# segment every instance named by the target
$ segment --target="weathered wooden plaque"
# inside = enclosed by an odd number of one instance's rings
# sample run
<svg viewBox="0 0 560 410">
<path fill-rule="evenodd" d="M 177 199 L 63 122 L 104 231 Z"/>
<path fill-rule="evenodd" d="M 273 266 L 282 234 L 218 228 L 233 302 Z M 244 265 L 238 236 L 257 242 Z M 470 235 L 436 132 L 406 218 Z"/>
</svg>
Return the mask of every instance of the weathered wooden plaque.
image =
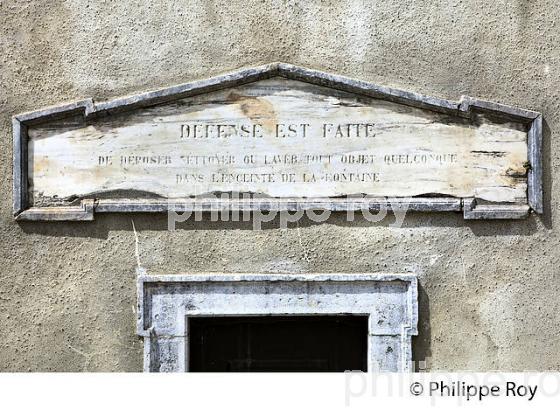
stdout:
<svg viewBox="0 0 560 410">
<path fill-rule="evenodd" d="M 459 103 L 412 94 L 283 64 L 274 64 L 263 67 L 239 71 L 225 76 L 104 103 L 86 101 L 15 117 L 14 122 L 14 212 L 19 219 L 45 220 L 92 219 L 94 212 L 146 212 L 153 211 L 210 209 L 214 206 L 230 209 L 283 209 L 312 208 L 342 210 L 402 203 L 416 211 L 463 211 L 466 218 L 518 218 L 527 215 L 530 209 L 542 212 L 541 163 L 541 116 L 537 113 L 464 97 Z"/>
</svg>

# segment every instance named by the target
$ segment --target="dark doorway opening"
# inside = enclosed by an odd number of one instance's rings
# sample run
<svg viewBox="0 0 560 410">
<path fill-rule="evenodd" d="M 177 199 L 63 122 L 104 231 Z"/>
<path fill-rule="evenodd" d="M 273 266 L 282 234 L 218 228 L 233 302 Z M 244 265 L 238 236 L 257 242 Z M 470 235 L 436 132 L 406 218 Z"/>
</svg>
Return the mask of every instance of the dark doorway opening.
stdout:
<svg viewBox="0 0 560 410">
<path fill-rule="evenodd" d="M 347 370 L 356 370 L 367 371 L 367 344 L 368 320 L 367 316 L 258 316 L 253 317 L 206 317 L 188 318 L 189 371 L 198 372 L 340 372 Z"/>
</svg>

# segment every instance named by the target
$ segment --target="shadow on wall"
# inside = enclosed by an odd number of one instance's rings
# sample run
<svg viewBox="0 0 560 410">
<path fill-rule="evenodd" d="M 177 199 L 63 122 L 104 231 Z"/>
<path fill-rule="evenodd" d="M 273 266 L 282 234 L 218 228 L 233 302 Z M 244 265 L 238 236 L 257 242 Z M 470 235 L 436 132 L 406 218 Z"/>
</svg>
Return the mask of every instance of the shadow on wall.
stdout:
<svg viewBox="0 0 560 410">
<path fill-rule="evenodd" d="M 232 230 L 268 230 L 304 228 L 326 224 L 350 229 L 361 228 L 379 228 L 402 229 L 431 228 L 469 228 L 475 236 L 494 236 L 507 235 L 530 236 L 537 231 L 537 217 L 548 230 L 551 225 L 550 206 L 546 206 L 544 215 L 532 215 L 523 220 L 464 220 L 461 213 L 428 213 L 410 212 L 402 219 L 389 211 L 381 221 L 373 221 L 356 212 L 353 219 L 349 221 L 345 212 L 333 212 L 325 222 L 316 222 L 304 214 L 298 221 L 291 222 L 289 216 L 276 215 L 273 219 L 255 224 L 254 214 L 244 219 L 241 214 L 238 220 L 213 220 L 209 214 L 203 214 L 198 221 L 191 217 L 184 222 L 175 222 L 175 230 L 180 231 L 200 230 L 205 231 Z M 137 231 L 168 231 L 168 214 L 130 213 L 128 214 L 96 214 L 93 222 L 36 222 L 23 221 L 17 223 L 25 233 L 56 237 L 89 237 L 106 239 L 110 231 L 133 231 L 132 220 Z M 231 214 L 226 218 L 231 219 Z"/>
<path fill-rule="evenodd" d="M 543 119 L 543 139 L 542 143 L 543 177 L 543 195 L 544 213 L 540 216 L 544 226 L 548 229 L 552 229 L 552 211 L 551 207 L 552 193 L 552 185 L 553 179 L 552 174 L 551 143 L 552 133 L 547 121 Z"/>
<path fill-rule="evenodd" d="M 420 282 L 418 284 L 418 313 L 419 317 L 418 326 L 418 336 L 412 338 L 413 366 L 414 371 L 429 371 L 430 367 L 429 359 L 431 358 L 431 336 L 430 313 L 429 298 L 427 293 Z"/>
</svg>

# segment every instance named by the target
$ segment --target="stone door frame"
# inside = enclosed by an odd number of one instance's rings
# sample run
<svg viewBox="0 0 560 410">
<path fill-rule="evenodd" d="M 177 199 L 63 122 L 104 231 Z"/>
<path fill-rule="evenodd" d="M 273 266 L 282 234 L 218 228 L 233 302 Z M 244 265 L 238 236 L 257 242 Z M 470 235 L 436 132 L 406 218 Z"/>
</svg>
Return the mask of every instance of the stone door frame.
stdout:
<svg viewBox="0 0 560 410">
<path fill-rule="evenodd" d="M 144 338 L 144 372 L 183 372 L 188 370 L 188 316 L 214 316 L 339 315 L 368 315 L 368 371 L 391 371 L 406 372 L 412 369 L 411 337 L 417 335 L 418 309 L 417 294 L 417 278 L 413 274 L 371 274 L 201 274 L 179 275 L 141 275 L 138 279 L 138 335 Z"/>
</svg>

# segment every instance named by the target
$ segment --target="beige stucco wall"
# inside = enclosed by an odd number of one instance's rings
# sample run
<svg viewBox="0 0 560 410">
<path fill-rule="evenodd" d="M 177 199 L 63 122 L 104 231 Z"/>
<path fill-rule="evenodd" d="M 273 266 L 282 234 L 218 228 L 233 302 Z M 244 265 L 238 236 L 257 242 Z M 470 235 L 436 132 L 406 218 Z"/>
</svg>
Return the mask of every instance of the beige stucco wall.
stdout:
<svg viewBox="0 0 560 410">
<path fill-rule="evenodd" d="M 124 1 L 80 0 L 8 1 L 0 1 L 0 330 L 0 371 L 140 371 L 142 367 L 142 344 L 135 334 L 135 239 L 131 221 L 137 226 L 140 262 L 150 273 L 227 272 L 416 272 L 420 280 L 420 333 L 413 345 L 415 360 L 426 360 L 429 370 L 560 370 L 560 265 L 558 200 L 560 105 L 560 8 L 555 0 L 420 0 L 322 1 L 192 0 Z M 453 100 L 464 94 L 542 112 L 544 117 L 545 215 L 521 221 L 465 222 L 459 214 L 408 214 L 403 228 L 390 227 L 394 216 L 377 225 L 362 219 L 349 224 L 341 214 L 320 225 L 304 221 L 284 231 L 269 223 L 264 231 L 253 231 L 251 223 L 189 222 L 168 233 L 166 215 L 98 215 L 93 223 L 15 223 L 12 216 L 12 152 L 11 115 L 88 97 L 104 99 L 208 77 L 241 67 L 276 61 L 281 61 Z"/>
</svg>

